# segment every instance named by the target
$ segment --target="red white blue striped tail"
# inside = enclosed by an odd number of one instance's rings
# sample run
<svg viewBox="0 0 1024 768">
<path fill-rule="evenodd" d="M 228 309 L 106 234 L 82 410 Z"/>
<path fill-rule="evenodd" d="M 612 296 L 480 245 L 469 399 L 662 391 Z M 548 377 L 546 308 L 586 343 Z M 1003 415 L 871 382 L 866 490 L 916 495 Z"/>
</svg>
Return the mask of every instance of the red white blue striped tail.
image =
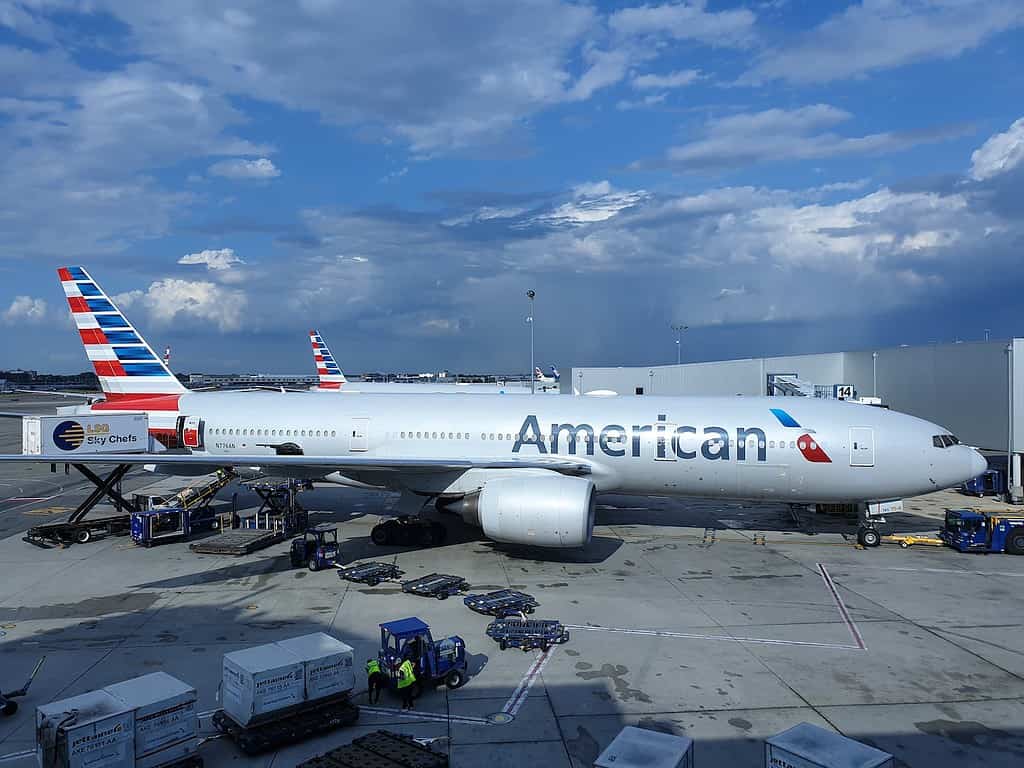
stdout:
<svg viewBox="0 0 1024 768">
<path fill-rule="evenodd" d="M 319 388 L 324 389 L 340 389 L 347 381 L 336 361 L 317 330 L 311 330 L 309 334 L 315 363 L 319 378 Z"/>
<path fill-rule="evenodd" d="M 58 274 L 73 317 L 89 359 L 92 363 L 108 402 L 120 400 L 141 400 L 155 396 L 178 395 L 187 390 L 120 311 L 114 303 L 81 266 L 59 268 Z"/>
</svg>

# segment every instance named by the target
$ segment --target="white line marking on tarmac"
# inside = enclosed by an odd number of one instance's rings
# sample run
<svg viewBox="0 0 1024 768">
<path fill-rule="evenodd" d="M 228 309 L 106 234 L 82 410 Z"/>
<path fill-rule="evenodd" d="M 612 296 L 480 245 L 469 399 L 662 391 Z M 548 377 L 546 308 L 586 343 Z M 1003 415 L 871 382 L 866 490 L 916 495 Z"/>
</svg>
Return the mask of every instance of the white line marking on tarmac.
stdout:
<svg viewBox="0 0 1024 768">
<path fill-rule="evenodd" d="M 452 722 L 479 725 L 490 725 L 489 721 L 482 718 L 454 715 L 447 715 L 439 713 L 419 712 L 412 710 L 401 710 L 389 708 L 373 707 L 362 705 L 359 710 L 375 714 L 387 715 L 418 719 L 424 719 L 442 722 Z"/>
<path fill-rule="evenodd" d="M 551 655 L 552 650 L 540 652 L 501 711 L 514 717 L 527 698 L 530 689 L 536 681 Z"/>
<path fill-rule="evenodd" d="M 907 572 L 940 573 L 958 575 L 998 576 L 1019 577 L 1024 577 L 1024 571 L 1016 572 L 982 571 L 955 569 L 923 568 L 902 567 L 873 567 L 871 571 L 890 571 Z M 861 564 L 843 563 L 833 563 L 832 566 L 849 567 L 856 567 Z"/>
<path fill-rule="evenodd" d="M 33 756 L 35 755 L 35 750 L 25 750 L 20 752 L 7 754 L 7 755 L 0 756 L 0 762 L 5 762 L 17 759 Z"/>
<path fill-rule="evenodd" d="M 821 576 L 836 605 L 843 620 L 851 634 L 856 645 L 861 650 L 866 650 L 866 646 L 859 630 L 848 610 L 834 582 L 823 564 L 817 562 L 817 566 Z"/>
<path fill-rule="evenodd" d="M 631 635 L 661 637 L 680 639 L 713 640 L 715 641 L 809 647 L 842 650 L 865 650 L 855 645 L 804 641 L 730 636 L 675 632 L 662 630 L 653 630 L 633 629 L 587 625 L 577 625 L 565 624 L 565 628 L 580 630 L 618 633 Z"/>
</svg>

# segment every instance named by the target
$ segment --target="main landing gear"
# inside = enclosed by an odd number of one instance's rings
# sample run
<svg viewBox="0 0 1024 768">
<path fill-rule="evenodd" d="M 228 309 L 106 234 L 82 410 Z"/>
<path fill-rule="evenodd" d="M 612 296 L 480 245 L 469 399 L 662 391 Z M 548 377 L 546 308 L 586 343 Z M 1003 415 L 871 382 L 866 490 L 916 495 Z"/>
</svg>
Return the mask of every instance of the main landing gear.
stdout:
<svg viewBox="0 0 1024 768">
<path fill-rule="evenodd" d="M 873 512 L 871 508 L 881 506 L 863 503 L 858 505 L 858 518 L 857 543 L 866 548 L 874 548 L 880 545 L 882 538 L 879 528 L 880 524 L 886 523 L 886 519 L 882 513 L 878 511 Z"/>
<path fill-rule="evenodd" d="M 442 524 L 422 517 L 405 515 L 387 520 L 375 526 L 371 531 L 371 541 L 380 546 L 396 545 L 401 546 L 419 546 L 426 547 L 439 546 L 445 542 L 447 531 Z"/>
</svg>

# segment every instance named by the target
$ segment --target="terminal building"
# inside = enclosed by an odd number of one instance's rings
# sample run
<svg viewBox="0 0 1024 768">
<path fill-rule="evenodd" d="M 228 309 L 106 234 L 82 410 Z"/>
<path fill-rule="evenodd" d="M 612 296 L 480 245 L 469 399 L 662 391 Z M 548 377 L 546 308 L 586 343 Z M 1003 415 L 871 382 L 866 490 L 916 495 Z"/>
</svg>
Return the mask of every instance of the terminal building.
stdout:
<svg viewBox="0 0 1024 768">
<path fill-rule="evenodd" d="M 873 350 L 637 367 L 575 367 L 564 387 L 581 394 L 725 396 L 784 396 L 841 398 L 879 404 L 943 425 L 965 443 L 1009 458 L 1009 491 L 1014 500 L 1021 500 L 1021 456 L 1024 451 L 1024 338 L 1007 341 L 970 342 L 916 347 L 906 346 Z"/>
</svg>

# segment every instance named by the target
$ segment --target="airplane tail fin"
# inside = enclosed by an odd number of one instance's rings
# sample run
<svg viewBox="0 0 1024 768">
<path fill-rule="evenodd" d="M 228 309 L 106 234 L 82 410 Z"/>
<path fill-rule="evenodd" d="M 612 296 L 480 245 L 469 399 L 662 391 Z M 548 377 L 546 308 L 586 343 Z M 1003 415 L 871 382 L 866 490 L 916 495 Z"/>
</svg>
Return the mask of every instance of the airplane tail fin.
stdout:
<svg viewBox="0 0 1024 768">
<path fill-rule="evenodd" d="M 534 375 L 535 379 L 539 381 L 544 379 L 544 375 L 539 367 L 535 367 Z"/>
<path fill-rule="evenodd" d="M 339 389 L 348 382 L 326 344 L 317 330 L 311 330 L 309 334 L 315 363 L 319 378 L 319 385 L 321 389 Z"/>
<path fill-rule="evenodd" d="M 556 367 L 553 365 L 549 367 L 552 376 L 556 382 L 560 380 L 560 374 Z"/>
<path fill-rule="evenodd" d="M 153 396 L 183 394 L 187 390 L 108 296 L 81 266 L 58 268 L 58 274 L 74 320 L 88 357 L 94 368 L 107 401 L 126 400 L 138 400 Z"/>
</svg>

